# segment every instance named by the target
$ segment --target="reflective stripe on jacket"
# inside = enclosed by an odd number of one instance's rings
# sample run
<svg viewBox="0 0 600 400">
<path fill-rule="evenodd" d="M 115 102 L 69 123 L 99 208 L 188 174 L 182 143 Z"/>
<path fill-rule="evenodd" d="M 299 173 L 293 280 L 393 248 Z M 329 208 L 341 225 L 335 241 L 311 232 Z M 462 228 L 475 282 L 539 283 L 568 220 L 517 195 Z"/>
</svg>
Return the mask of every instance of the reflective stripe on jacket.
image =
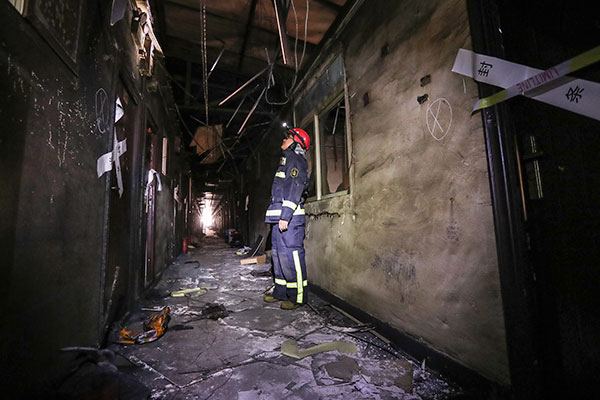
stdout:
<svg viewBox="0 0 600 400">
<path fill-rule="evenodd" d="M 308 185 L 308 169 L 306 159 L 301 155 L 295 153 L 293 149 L 289 148 L 284 151 L 274 178 L 271 194 L 271 201 L 266 214 L 265 222 L 270 223 L 276 223 L 280 220 L 290 221 L 293 215 L 304 215 L 303 200 L 302 196 Z"/>
</svg>

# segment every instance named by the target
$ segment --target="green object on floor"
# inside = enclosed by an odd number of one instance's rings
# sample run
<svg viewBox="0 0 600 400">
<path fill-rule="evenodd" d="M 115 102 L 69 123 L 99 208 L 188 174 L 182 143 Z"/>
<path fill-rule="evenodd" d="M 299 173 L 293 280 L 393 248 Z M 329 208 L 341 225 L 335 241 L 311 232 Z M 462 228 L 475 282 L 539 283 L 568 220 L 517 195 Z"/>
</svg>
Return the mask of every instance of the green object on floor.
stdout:
<svg viewBox="0 0 600 400">
<path fill-rule="evenodd" d="M 296 340 L 286 340 L 281 347 L 281 353 L 288 356 L 298 359 L 301 359 L 315 354 L 337 350 L 341 353 L 349 353 L 356 354 L 357 350 L 356 345 L 352 343 L 340 341 L 334 341 L 307 348 L 308 349 L 299 349 Z"/>
<path fill-rule="evenodd" d="M 199 296 L 204 294 L 208 292 L 205 289 L 198 287 L 195 288 L 185 289 L 177 291 L 175 291 L 171 293 L 171 297 L 183 297 L 187 294 L 192 294 L 192 292 L 194 296 Z"/>
<path fill-rule="evenodd" d="M 269 295 L 265 295 L 264 297 L 264 301 L 268 303 L 272 303 L 280 301 L 279 299 L 272 297 L 274 296 Z"/>
<path fill-rule="evenodd" d="M 286 310 L 293 310 L 303 305 L 289 301 L 283 301 L 281 304 L 280 308 Z"/>
</svg>

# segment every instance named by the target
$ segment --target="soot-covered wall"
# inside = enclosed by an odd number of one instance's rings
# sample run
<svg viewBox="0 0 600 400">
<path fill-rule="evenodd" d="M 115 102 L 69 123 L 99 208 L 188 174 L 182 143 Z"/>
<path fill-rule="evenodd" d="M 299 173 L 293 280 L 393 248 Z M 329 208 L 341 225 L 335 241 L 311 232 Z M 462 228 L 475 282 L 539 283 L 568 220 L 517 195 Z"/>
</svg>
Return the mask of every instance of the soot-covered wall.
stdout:
<svg viewBox="0 0 600 400">
<path fill-rule="evenodd" d="M 155 75 L 155 90 L 147 90 L 150 80 L 139 75 L 136 49 L 130 32 L 131 8 L 126 13 L 124 19 L 110 27 L 110 2 L 53 2 L 43 9 L 47 19 L 41 26 L 32 15 L 23 18 L 6 0 L 0 6 L 0 120 L 3 124 L 0 136 L 0 223 L 2 316 L 0 333 L 1 385 L 7 397 L 34 396 L 56 389 L 56 379 L 74 355 L 60 352 L 62 347 L 77 346 L 97 347 L 104 342 L 107 329 L 113 321 L 123 315 L 143 289 L 144 228 L 145 224 L 144 190 L 148 174 L 146 122 L 150 115 L 170 144 L 170 172 L 163 179 L 163 191 L 158 193 L 156 227 L 158 235 L 156 257 L 159 268 L 176 252 L 183 232 L 182 213 L 175 220 L 173 188 L 179 180 L 181 165 L 177 162 L 173 144 L 179 128 L 167 109 L 169 88 L 163 76 Z M 121 157 L 124 192 L 120 198 L 114 169 L 97 177 L 97 159 L 113 149 L 115 104 L 117 94 L 123 103 L 125 115 L 115 127 L 119 142 L 127 137 L 127 151 Z M 78 43 L 74 65 L 68 66 L 48 42 L 51 32 L 67 36 Z M 77 11 L 72 5 L 82 3 L 79 32 L 70 28 Z"/>
<path fill-rule="evenodd" d="M 309 284 L 315 284 L 465 366 L 500 384 L 509 384 L 508 366 L 484 138 L 480 116 L 470 114 L 478 93 L 475 83 L 450 72 L 459 47 L 470 48 L 470 34 L 465 0 L 420 2 L 416 0 L 365 2 L 339 38 L 346 72 L 351 130 L 350 193 L 306 204 L 307 212 L 315 216 L 327 213 L 335 218 L 309 218 L 306 241 Z M 420 79 L 430 74 L 431 82 L 422 86 Z M 428 94 L 428 99 L 421 105 L 416 98 Z M 309 78 L 305 92 L 315 80 Z"/>
</svg>

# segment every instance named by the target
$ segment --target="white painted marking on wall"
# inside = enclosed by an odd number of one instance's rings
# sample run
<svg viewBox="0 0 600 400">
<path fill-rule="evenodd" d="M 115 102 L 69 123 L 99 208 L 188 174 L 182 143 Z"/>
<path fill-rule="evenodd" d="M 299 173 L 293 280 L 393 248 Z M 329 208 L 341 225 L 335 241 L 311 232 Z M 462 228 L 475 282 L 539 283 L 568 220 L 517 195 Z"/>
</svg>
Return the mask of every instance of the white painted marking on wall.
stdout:
<svg viewBox="0 0 600 400">
<path fill-rule="evenodd" d="M 106 92 L 102 87 L 96 91 L 95 100 L 96 124 L 97 128 L 101 133 L 105 133 L 108 126 L 108 97 Z"/>
<path fill-rule="evenodd" d="M 52 126 L 49 122 L 49 135 L 48 142 L 47 142 L 49 146 L 53 149 L 55 149 L 54 145 L 52 143 Z"/>
<path fill-rule="evenodd" d="M 58 152 L 59 167 L 62 167 L 65 163 L 67 148 L 67 144 L 69 137 L 68 132 L 65 136 L 63 143 L 63 145 L 62 154 L 60 148 Z"/>
<path fill-rule="evenodd" d="M 450 130 L 453 116 L 451 104 L 444 98 L 439 98 L 428 105 L 426 119 L 427 126 L 431 136 L 437 141 L 441 141 L 446 137 Z M 444 122 L 444 126 L 440 123 L 440 119 Z M 448 121 L 446 125 L 446 120 Z M 449 115 L 449 117 L 445 116 Z"/>
</svg>

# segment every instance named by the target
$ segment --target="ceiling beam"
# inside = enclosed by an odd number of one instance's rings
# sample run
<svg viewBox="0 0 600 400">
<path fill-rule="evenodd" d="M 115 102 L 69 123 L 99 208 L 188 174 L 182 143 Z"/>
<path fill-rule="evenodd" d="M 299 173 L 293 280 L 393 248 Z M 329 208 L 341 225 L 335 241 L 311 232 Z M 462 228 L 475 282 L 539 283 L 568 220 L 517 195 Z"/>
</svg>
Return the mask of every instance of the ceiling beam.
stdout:
<svg viewBox="0 0 600 400">
<path fill-rule="evenodd" d="M 200 45 L 187 39 L 180 38 L 175 36 L 168 36 L 166 44 L 164 48 L 166 58 L 173 58 L 185 61 L 190 61 L 197 64 L 202 64 L 201 49 Z M 251 56 L 245 56 L 246 61 L 242 70 L 237 70 L 231 65 L 227 65 L 221 60 L 213 74 L 220 70 L 228 73 L 237 75 L 246 79 L 254 74 L 266 66 L 266 60 L 255 58 Z M 294 72 L 292 68 L 276 63 L 275 68 L 279 73 L 288 78 L 292 76 Z M 224 58 L 226 53 L 233 57 L 237 57 L 238 53 L 225 49 Z M 212 50 L 216 53 L 223 49 L 209 46 L 206 49 Z"/>
<path fill-rule="evenodd" d="M 230 91 L 234 90 L 237 86 L 236 87 L 236 82 L 232 82 L 232 86 L 227 86 L 212 82 L 209 79 L 208 86 L 210 88 L 221 90 Z M 172 74 L 173 79 L 182 84 L 186 84 L 186 77 L 180 74 Z M 191 77 L 190 84 L 195 85 L 202 86 L 203 84 L 202 80 Z M 247 79 L 244 76 L 243 79 Z"/>
<path fill-rule="evenodd" d="M 238 69 L 241 69 L 243 61 L 250 32 L 252 26 L 252 22 L 254 18 L 255 11 L 258 0 L 252 0 L 249 13 L 242 45 L 240 52 L 240 56 L 238 64 Z"/>
<path fill-rule="evenodd" d="M 337 13 L 339 13 L 342 8 L 342 6 L 327 0 L 314 0 L 318 3 L 336 12 Z"/>
<path fill-rule="evenodd" d="M 183 112 L 190 111 L 204 111 L 204 105 L 191 105 L 187 106 L 185 105 L 179 105 L 179 110 Z M 210 107 L 208 112 L 215 113 L 230 113 L 232 114 L 237 110 L 234 108 Z M 271 117 L 275 116 L 276 114 L 271 112 L 265 111 L 261 111 L 255 110 L 253 114 L 255 115 L 259 115 Z M 246 114 L 250 112 L 250 109 L 241 109 L 241 108 L 237 111 L 239 115 L 240 114 Z"/>
<path fill-rule="evenodd" d="M 226 16 L 212 12 L 206 11 L 207 18 L 211 17 L 235 24 L 240 26 L 244 23 L 239 20 Z M 198 8 L 183 4 L 173 2 L 167 0 L 165 3 L 169 6 L 179 7 L 185 9 L 199 13 L 201 10 Z M 252 26 L 252 29 L 268 33 L 274 36 L 278 36 L 277 30 L 273 30 L 260 26 Z M 307 41 L 307 48 L 310 46 L 316 47 L 318 45 Z M 288 34 L 288 40 L 297 40 L 293 35 Z M 298 42 L 305 43 L 301 38 L 297 38 Z"/>
</svg>

